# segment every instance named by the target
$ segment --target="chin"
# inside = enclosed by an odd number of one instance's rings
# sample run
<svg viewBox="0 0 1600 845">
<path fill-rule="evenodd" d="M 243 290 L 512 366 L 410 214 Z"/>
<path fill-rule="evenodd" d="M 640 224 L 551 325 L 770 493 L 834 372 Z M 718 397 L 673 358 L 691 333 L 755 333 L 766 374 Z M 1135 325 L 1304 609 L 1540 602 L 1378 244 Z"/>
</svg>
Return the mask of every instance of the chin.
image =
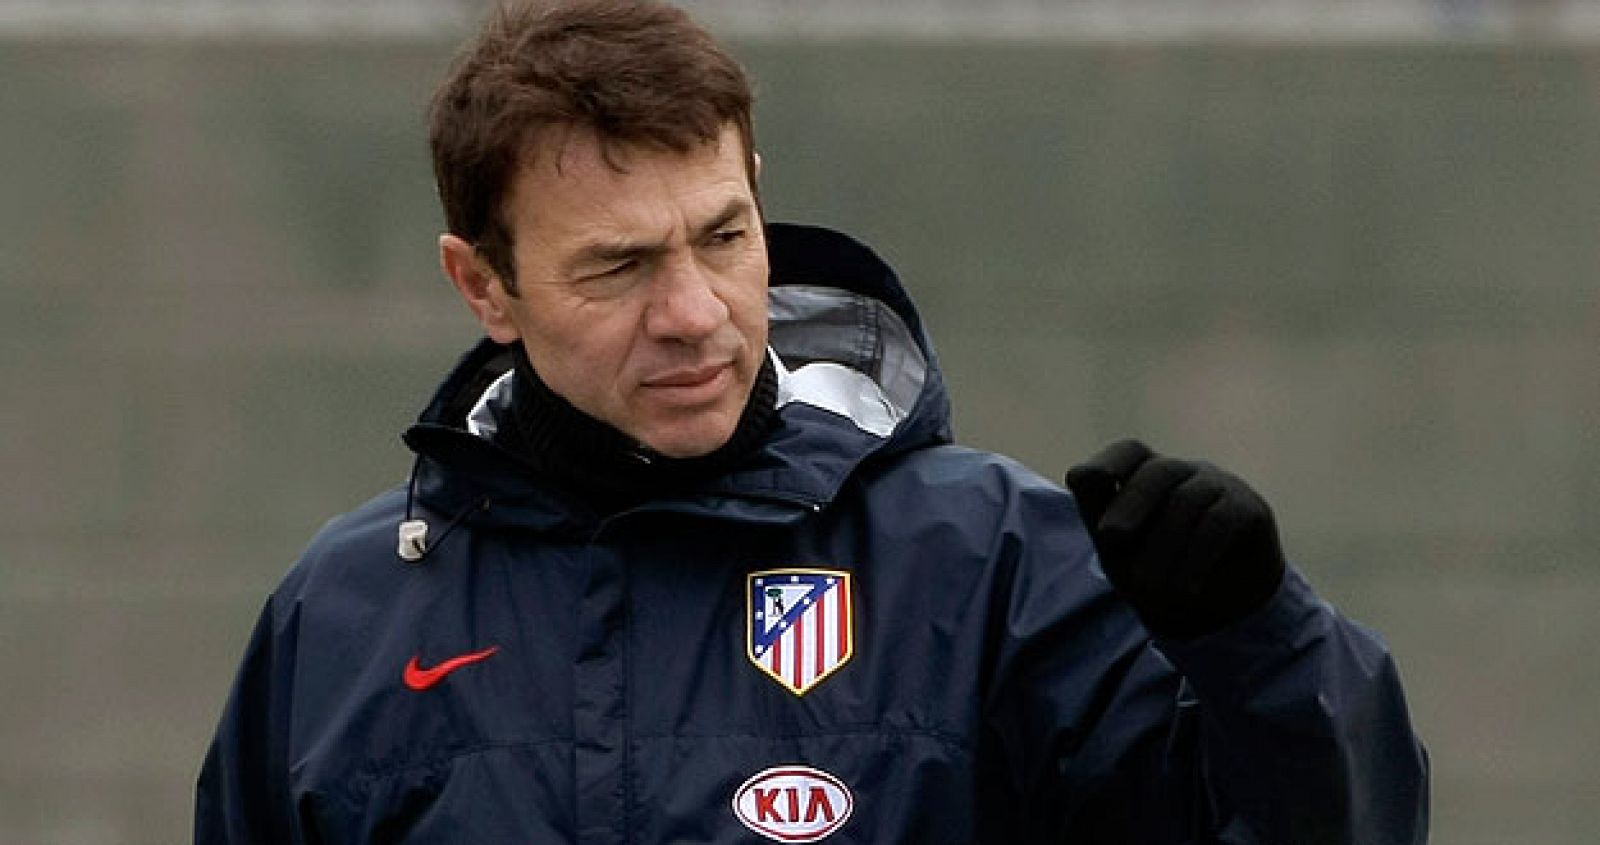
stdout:
<svg viewBox="0 0 1600 845">
<path fill-rule="evenodd" d="M 654 437 L 640 439 L 655 451 L 667 457 L 679 459 L 702 457 L 719 449 L 731 439 L 736 421 L 732 424 L 708 426 L 700 430 L 684 430 L 661 432 Z"/>
<path fill-rule="evenodd" d="M 705 456 L 715 451 L 728 441 L 728 436 L 719 439 L 695 440 L 682 441 L 670 440 L 658 445 L 645 441 L 650 448 L 666 457 L 676 459 L 691 459 Z"/>
</svg>

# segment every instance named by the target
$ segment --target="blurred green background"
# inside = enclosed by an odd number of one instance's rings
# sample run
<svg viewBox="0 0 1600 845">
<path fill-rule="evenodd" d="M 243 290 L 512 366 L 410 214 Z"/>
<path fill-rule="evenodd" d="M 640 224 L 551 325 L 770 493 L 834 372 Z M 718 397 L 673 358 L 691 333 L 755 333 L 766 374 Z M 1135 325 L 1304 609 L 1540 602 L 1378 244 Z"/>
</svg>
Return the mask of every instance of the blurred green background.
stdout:
<svg viewBox="0 0 1600 845">
<path fill-rule="evenodd" d="M 1591 711 L 1600 688 L 1596 502 L 1600 502 L 1600 47 L 1569 45 L 941 42 L 736 40 L 759 85 L 758 131 L 770 217 L 835 225 L 865 238 L 898 267 L 924 309 L 952 385 L 962 440 L 1015 455 L 1051 477 L 1114 437 L 1137 433 L 1169 452 L 1210 457 L 1250 478 L 1275 503 L 1291 553 L 1329 599 L 1385 633 L 1397 652 L 1435 767 L 1435 843 L 1591 843 L 1600 827 L 1600 734 Z M 435 266 L 436 211 L 424 148 L 423 106 L 460 33 L 413 39 L 0 38 L 0 678 L 0 842 L 169 844 L 187 838 L 193 779 L 260 601 L 324 519 L 403 479 L 410 463 L 397 435 L 476 331 Z"/>
</svg>

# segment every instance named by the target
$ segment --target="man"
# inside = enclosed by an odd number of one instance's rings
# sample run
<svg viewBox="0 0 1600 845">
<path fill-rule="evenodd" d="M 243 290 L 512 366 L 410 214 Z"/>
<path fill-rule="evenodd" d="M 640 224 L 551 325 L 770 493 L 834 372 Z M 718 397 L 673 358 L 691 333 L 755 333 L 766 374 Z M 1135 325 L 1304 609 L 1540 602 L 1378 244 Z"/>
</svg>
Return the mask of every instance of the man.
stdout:
<svg viewBox="0 0 1600 845">
<path fill-rule="evenodd" d="M 1334 613 L 1283 560 L 1270 510 L 1243 482 L 1209 465 L 1158 456 L 1134 441 L 1115 444 L 1068 474 L 1075 497 L 1005 459 L 950 444 L 947 396 L 917 313 L 892 272 L 862 245 L 823 229 L 763 224 L 747 82 L 736 64 L 681 12 L 652 2 L 577 0 L 510 8 L 490 21 L 435 97 L 430 138 L 449 232 L 440 239 L 442 266 L 488 334 L 445 381 L 406 439 L 419 456 L 410 483 L 327 525 L 266 605 L 199 781 L 197 842 L 710 843 L 1418 843 L 1426 838 L 1426 764 L 1382 642 Z"/>
</svg>

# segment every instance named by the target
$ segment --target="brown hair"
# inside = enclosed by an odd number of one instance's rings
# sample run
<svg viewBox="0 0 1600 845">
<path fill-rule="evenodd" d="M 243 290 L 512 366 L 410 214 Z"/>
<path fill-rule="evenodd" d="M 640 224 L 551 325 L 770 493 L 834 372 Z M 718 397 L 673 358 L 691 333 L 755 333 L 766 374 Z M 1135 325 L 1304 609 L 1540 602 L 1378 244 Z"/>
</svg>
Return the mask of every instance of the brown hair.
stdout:
<svg viewBox="0 0 1600 845">
<path fill-rule="evenodd" d="M 755 173 L 750 87 L 743 70 L 710 36 L 681 10 L 657 0 L 518 0 L 501 5 L 456 59 L 449 74 L 434 95 L 428 120 L 435 177 L 449 232 L 469 241 L 514 295 L 516 282 L 512 235 L 503 213 L 515 173 L 550 129 L 575 126 L 595 130 L 603 145 L 643 145 L 684 153 L 715 140 L 730 121 L 735 126 L 745 147 L 747 173 L 754 191 Z"/>
</svg>

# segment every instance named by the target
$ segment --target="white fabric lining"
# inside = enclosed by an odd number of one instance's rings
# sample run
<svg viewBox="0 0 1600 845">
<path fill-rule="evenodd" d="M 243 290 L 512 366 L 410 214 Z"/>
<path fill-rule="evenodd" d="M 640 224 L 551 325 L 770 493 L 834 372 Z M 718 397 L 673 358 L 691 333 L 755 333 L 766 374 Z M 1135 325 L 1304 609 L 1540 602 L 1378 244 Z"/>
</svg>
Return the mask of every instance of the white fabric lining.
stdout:
<svg viewBox="0 0 1600 845">
<path fill-rule="evenodd" d="M 499 417 L 502 409 L 509 409 L 514 385 L 513 377 L 515 372 L 514 367 L 500 376 L 485 390 L 468 414 L 466 420 L 466 428 L 471 434 L 492 441 L 499 430 Z"/>
<path fill-rule="evenodd" d="M 888 437 L 905 417 L 905 412 L 892 404 L 878 385 L 863 373 L 833 362 L 813 362 L 790 372 L 774 352 L 769 349 L 778 377 L 778 409 L 793 402 L 808 405 L 848 418 L 857 428 L 879 437 Z"/>
</svg>

